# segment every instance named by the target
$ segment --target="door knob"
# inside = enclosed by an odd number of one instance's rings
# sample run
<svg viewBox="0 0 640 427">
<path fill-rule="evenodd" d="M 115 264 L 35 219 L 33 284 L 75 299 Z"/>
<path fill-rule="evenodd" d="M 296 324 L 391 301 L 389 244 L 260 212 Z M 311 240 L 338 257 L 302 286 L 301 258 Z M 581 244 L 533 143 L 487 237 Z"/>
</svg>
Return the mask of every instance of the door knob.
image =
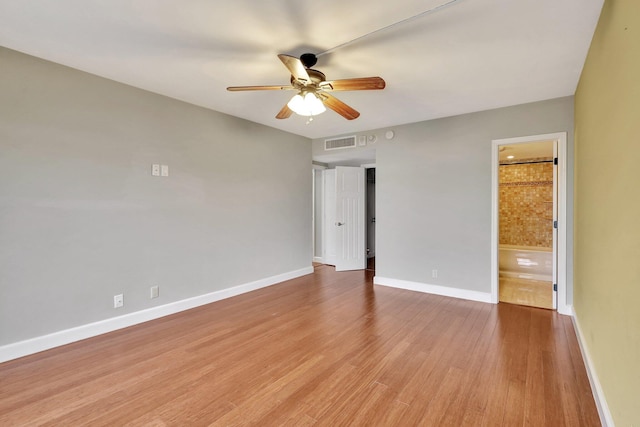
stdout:
<svg viewBox="0 0 640 427">
<path fill-rule="evenodd" d="M 341 226 L 345 224 L 341 222 L 336 222 L 336 226 Z"/>
</svg>

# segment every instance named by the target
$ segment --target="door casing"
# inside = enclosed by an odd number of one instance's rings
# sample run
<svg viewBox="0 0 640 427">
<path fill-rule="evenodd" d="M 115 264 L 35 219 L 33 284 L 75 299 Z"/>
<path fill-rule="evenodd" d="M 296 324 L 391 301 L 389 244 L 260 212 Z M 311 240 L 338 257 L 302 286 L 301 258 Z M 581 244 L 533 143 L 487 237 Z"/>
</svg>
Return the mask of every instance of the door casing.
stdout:
<svg viewBox="0 0 640 427">
<path fill-rule="evenodd" d="M 567 172 L 567 132 L 560 132 L 547 134 L 492 140 L 492 193 L 491 250 L 491 302 L 497 304 L 499 300 L 499 268 L 498 264 L 499 248 L 499 186 L 498 178 L 499 168 L 499 147 L 503 145 L 529 143 L 541 141 L 554 141 L 557 152 L 558 163 L 556 171 L 557 175 L 557 206 L 555 220 L 559 222 L 555 233 L 557 237 L 556 272 L 557 294 L 557 310 L 559 314 L 572 315 L 572 307 L 566 302 L 570 299 L 567 293 Z"/>
</svg>

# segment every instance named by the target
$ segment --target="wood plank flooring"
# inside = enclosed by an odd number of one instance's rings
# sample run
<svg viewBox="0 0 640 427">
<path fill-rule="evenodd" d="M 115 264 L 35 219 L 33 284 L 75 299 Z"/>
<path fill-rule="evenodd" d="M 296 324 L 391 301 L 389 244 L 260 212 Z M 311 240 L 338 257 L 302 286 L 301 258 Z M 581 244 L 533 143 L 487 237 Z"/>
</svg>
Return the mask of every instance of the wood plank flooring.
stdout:
<svg viewBox="0 0 640 427">
<path fill-rule="evenodd" d="M 571 320 L 552 311 L 506 304 L 491 305 L 371 285 L 373 273 L 365 271 L 337 273 L 330 266 L 317 266 L 314 274 L 147 323 L 12 361 L 0 365 L 0 426 L 366 426 L 596 426 L 600 424 Z"/>
</svg>

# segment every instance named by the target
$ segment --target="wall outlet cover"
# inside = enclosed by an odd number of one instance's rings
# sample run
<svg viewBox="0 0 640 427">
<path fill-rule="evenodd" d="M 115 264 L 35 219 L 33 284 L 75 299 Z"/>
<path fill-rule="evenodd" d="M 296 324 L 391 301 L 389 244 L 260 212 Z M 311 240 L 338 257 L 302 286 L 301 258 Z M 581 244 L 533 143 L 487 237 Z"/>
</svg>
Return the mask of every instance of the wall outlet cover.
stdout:
<svg viewBox="0 0 640 427">
<path fill-rule="evenodd" d="M 114 308 L 124 307 L 123 306 L 123 294 L 119 294 L 114 296 Z"/>
</svg>

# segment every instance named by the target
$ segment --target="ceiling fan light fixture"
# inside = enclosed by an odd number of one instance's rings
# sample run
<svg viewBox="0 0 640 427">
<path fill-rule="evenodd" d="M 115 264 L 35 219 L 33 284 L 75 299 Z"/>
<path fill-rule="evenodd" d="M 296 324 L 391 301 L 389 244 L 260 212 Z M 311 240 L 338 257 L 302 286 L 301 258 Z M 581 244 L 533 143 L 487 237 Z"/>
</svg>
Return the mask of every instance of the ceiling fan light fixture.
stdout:
<svg viewBox="0 0 640 427">
<path fill-rule="evenodd" d="M 297 94 L 288 102 L 287 106 L 294 112 L 299 115 L 306 116 L 314 116 L 322 113 L 326 111 L 326 108 L 323 103 L 314 93 L 310 92 L 304 94 L 302 93 Z"/>
</svg>

